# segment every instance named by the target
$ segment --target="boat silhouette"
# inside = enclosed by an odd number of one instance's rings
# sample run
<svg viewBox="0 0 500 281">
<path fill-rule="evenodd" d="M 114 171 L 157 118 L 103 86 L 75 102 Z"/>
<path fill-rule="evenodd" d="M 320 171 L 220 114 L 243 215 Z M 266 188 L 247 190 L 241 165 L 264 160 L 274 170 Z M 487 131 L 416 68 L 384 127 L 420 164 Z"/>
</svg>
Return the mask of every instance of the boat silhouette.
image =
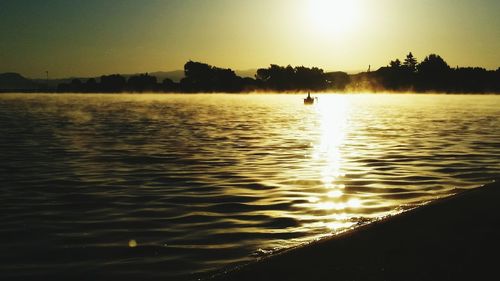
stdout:
<svg viewBox="0 0 500 281">
<path fill-rule="evenodd" d="M 309 92 L 308 95 L 305 99 L 304 97 L 304 104 L 307 105 L 313 105 L 316 98 L 317 101 L 317 97 L 315 98 L 311 97 Z"/>
</svg>

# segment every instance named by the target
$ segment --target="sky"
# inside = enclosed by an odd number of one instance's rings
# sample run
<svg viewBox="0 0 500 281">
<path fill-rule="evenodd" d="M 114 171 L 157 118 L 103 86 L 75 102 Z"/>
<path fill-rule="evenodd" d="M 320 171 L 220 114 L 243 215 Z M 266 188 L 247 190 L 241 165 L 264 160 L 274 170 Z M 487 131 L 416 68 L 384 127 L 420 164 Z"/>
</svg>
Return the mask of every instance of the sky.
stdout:
<svg viewBox="0 0 500 281">
<path fill-rule="evenodd" d="M 431 53 L 439 54 L 452 66 L 477 66 L 496 70 L 500 65 L 500 1 L 496 0 L 246 0 L 12 0 L 0 0 L 0 72 L 17 72 L 32 78 L 42 78 L 48 70 L 51 78 L 72 77 L 87 77 L 116 73 L 137 73 L 178 70 L 189 60 L 199 61 L 221 67 L 242 70 L 266 67 L 271 64 L 299 66 L 316 66 L 328 71 L 341 71 L 354 72 L 365 71 L 370 64 L 372 70 L 385 65 L 397 58 L 402 59 L 411 51 L 419 61 Z"/>
</svg>

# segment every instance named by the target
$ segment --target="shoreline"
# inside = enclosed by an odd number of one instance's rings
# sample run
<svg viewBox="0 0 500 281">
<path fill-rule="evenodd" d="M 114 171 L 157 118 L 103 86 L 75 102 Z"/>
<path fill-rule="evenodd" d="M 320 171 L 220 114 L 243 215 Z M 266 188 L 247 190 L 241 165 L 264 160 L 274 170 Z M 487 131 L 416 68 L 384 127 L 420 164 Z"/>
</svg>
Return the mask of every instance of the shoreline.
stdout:
<svg viewBox="0 0 500 281">
<path fill-rule="evenodd" d="M 487 280 L 497 275 L 496 262 L 500 248 L 500 183 L 498 178 L 495 182 L 431 202 L 418 208 L 365 225 L 330 238 L 280 253 L 213 276 L 207 280 Z"/>
</svg>

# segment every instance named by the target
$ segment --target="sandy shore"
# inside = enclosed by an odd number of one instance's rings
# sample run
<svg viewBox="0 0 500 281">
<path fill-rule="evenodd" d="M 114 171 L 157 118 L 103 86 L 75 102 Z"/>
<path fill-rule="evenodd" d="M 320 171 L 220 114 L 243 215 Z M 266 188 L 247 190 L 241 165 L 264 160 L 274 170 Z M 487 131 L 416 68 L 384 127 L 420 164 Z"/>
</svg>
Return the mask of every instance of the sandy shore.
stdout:
<svg viewBox="0 0 500 281">
<path fill-rule="evenodd" d="M 494 183 L 440 200 L 397 216 L 365 226 L 333 238 L 274 256 L 215 277 L 214 280 L 500 280 L 500 185 L 498 180 Z"/>
</svg>

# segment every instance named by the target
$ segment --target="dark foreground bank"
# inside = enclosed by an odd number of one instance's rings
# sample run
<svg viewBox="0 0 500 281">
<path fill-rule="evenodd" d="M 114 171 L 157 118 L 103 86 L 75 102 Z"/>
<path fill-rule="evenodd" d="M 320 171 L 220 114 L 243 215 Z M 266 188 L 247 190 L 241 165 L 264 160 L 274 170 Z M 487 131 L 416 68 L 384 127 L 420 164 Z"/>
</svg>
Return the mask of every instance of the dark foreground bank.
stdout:
<svg viewBox="0 0 500 281">
<path fill-rule="evenodd" d="M 500 273 L 500 186 L 498 179 L 496 182 L 474 190 L 464 192 L 454 196 L 440 200 L 400 215 L 362 227 L 354 231 L 314 244 L 290 251 L 215 277 L 214 280 L 498 280 Z"/>
</svg>

